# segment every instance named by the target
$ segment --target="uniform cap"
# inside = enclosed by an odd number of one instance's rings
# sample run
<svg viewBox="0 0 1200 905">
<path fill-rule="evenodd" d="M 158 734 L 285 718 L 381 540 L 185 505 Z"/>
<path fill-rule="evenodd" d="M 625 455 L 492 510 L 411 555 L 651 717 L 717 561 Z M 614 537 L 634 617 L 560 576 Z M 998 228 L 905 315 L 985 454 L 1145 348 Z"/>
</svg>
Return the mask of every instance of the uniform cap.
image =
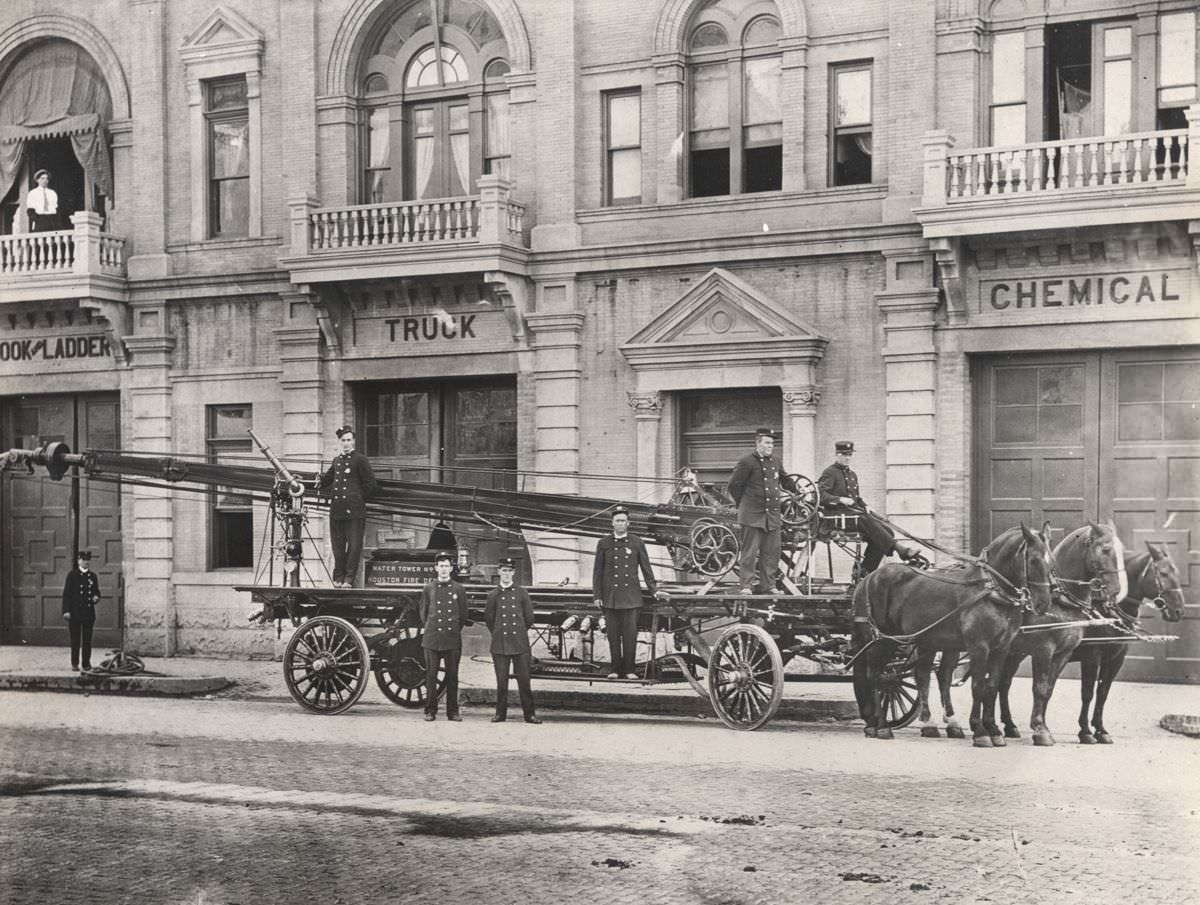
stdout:
<svg viewBox="0 0 1200 905">
<path fill-rule="evenodd" d="M 510 557 L 504 557 L 499 559 L 498 564 L 498 568 L 502 569 L 506 568 L 511 569 L 515 569 L 514 560 Z"/>
<path fill-rule="evenodd" d="M 620 504 L 612 509 L 611 514 L 614 517 L 618 515 L 629 515 L 628 509 Z"/>
<path fill-rule="evenodd" d="M 773 430 L 769 428 L 758 428 L 755 433 L 756 441 L 758 437 L 769 437 L 774 439 L 775 435 Z"/>
<path fill-rule="evenodd" d="M 76 559 L 81 559 L 86 561 L 90 561 L 92 557 L 92 553 L 87 550 L 80 550 L 76 555 Z"/>
<path fill-rule="evenodd" d="M 439 551 L 435 556 L 434 560 L 435 564 L 442 561 L 454 563 L 454 558 L 453 554 L 447 551 Z"/>
<path fill-rule="evenodd" d="M 35 172 L 33 177 L 35 181 L 43 175 L 50 177 L 49 171 L 45 169 L 40 169 Z"/>
<path fill-rule="evenodd" d="M 835 441 L 835 452 L 841 454 L 852 454 L 854 451 L 854 443 L 851 441 Z"/>
<path fill-rule="evenodd" d="M 338 439 L 342 439 L 345 434 L 353 434 L 354 432 L 353 428 L 347 425 L 339 428 L 335 432 Z"/>
</svg>

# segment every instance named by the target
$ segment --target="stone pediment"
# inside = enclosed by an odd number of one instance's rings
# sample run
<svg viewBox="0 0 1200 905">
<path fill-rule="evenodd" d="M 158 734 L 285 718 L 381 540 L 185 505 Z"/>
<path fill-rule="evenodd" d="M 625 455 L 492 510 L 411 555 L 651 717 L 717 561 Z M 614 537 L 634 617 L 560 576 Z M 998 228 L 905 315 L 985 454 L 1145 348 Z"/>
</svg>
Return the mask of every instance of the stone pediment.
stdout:
<svg viewBox="0 0 1200 905">
<path fill-rule="evenodd" d="M 714 268 L 663 312 L 633 336 L 620 348 L 635 369 L 652 361 L 663 362 L 665 355 L 685 362 L 690 358 L 698 363 L 714 356 L 751 353 L 760 358 L 820 358 L 829 340 L 748 283 L 724 269 Z"/>
<path fill-rule="evenodd" d="M 197 55 L 201 56 L 218 51 L 260 51 L 265 42 L 262 33 L 240 14 L 223 7 L 216 7 L 204 20 L 183 42 L 180 51 L 185 58 Z"/>
</svg>

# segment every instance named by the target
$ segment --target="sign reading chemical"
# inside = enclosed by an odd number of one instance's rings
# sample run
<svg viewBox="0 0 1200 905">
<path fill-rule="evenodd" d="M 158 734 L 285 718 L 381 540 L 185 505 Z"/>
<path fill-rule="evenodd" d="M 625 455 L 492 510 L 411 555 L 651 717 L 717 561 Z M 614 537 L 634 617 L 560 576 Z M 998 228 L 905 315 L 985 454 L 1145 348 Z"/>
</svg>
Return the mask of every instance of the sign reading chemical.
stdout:
<svg viewBox="0 0 1200 905">
<path fill-rule="evenodd" d="M 1136 309 L 1160 309 L 1188 301 L 1190 293 L 1189 279 L 1186 271 L 1143 271 L 1105 274 L 982 281 L 980 285 L 980 314 L 1018 319 L 1038 312 L 1054 312 L 1065 316 L 1082 315 L 1089 318 L 1129 316 Z"/>
</svg>

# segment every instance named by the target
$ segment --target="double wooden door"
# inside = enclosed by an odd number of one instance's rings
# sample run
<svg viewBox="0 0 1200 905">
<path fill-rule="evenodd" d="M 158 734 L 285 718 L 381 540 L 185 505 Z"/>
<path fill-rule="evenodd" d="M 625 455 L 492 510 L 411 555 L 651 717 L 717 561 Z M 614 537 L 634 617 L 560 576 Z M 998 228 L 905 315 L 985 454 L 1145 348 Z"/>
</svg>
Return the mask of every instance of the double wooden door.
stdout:
<svg viewBox="0 0 1200 905">
<path fill-rule="evenodd" d="M 977 550 L 1005 529 L 1022 521 L 1034 527 L 1050 520 L 1056 540 L 1087 520 L 1114 519 L 1125 546 L 1142 550 L 1145 540 L 1167 544 L 1183 578 L 1187 605 L 1184 622 L 1171 626 L 1146 610 L 1143 621 L 1151 633 L 1179 635 L 1177 642 L 1135 645 L 1127 662 L 1127 677 L 1173 681 L 1200 681 L 1200 603 L 1196 589 L 1200 574 L 1200 348 L 1166 350 L 1063 353 L 982 358 L 974 361 L 975 424 L 973 547 Z"/>
<path fill-rule="evenodd" d="M 119 646 L 123 599 L 120 485 L 93 479 L 51 481 L 42 473 L 33 476 L 12 470 L 0 478 L 0 638 L 5 643 L 67 645 L 69 636 L 62 615 L 61 595 L 67 572 L 74 566 L 74 550 L 87 549 L 93 553 L 92 566 L 100 578 L 102 601 L 97 609 L 93 647 Z M 0 448 L 31 448 L 50 441 L 64 441 L 73 449 L 119 449 L 119 403 L 116 394 L 80 395 L 19 397 L 0 401 Z"/>
</svg>

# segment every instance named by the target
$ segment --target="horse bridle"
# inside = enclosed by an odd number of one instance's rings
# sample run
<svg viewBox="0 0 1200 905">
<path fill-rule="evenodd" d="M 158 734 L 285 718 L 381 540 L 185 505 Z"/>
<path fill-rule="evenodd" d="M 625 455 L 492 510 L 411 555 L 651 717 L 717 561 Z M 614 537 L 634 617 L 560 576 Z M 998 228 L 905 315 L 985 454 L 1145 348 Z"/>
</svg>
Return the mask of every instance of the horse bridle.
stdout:
<svg viewBox="0 0 1200 905">
<path fill-rule="evenodd" d="M 1138 588 L 1140 592 L 1142 582 L 1148 572 L 1152 575 L 1155 587 L 1155 597 L 1149 602 L 1161 612 L 1165 614 L 1167 611 L 1167 603 L 1163 595 L 1165 590 L 1160 577 L 1155 559 L 1151 554 L 1138 579 Z"/>
<path fill-rule="evenodd" d="M 1103 577 L 1111 575 L 1120 575 L 1120 570 L 1115 569 L 1099 570 L 1090 578 L 1086 580 L 1066 578 L 1057 574 L 1052 567 L 1052 590 L 1061 594 L 1078 606 L 1085 607 L 1091 604 L 1097 604 L 1105 608 L 1111 608 L 1120 602 L 1116 600 L 1109 600 Z M 1087 588 L 1089 593 L 1086 601 L 1077 597 L 1063 585 L 1072 585 Z M 1089 545 L 1089 554 L 1092 546 Z"/>
<path fill-rule="evenodd" d="M 1004 583 L 1012 592 L 1009 596 L 1013 597 L 1024 610 L 1032 609 L 1031 595 L 1029 591 L 1030 587 L 1045 587 L 1053 591 L 1055 587 L 1055 579 L 1052 562 L 1052 554 L 1047 547 L 1047 558 L 1050 565 L 1050 581 L 1036 582 L 1029 580 L 1029 542 L 1023 538 L 1021 550 L 1022 572 L 1020 587 L 1015 585 L 989 563 L 986 556 L 987 548 L 980 555 L 979 562 L 989 574 Z"/>
</svg>

